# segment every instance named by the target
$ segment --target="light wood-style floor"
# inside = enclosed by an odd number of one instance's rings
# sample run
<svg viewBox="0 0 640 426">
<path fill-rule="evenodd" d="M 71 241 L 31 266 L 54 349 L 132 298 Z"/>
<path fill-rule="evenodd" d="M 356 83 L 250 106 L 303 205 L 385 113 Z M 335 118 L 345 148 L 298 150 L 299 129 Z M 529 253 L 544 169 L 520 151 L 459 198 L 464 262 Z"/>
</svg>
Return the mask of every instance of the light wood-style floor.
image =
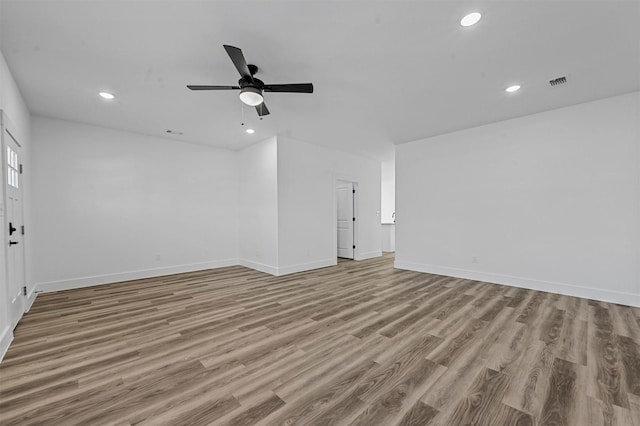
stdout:
<svg viewBox="0 0 640 426">
<path fill-rule="evenodd" d="M 4 425 L 91 425 L 114 424 L 220 425 L 339 424 L 370 425 L 640 425 L 640 309 L 473 281 L 393 269 L 393 256 L 360 262 L 342 261 L 335 267 L 276 278 L 240 266 L 41 295 L 17 328 L 15 339 L 0 367 L 0 423 Z"/>
</svg>

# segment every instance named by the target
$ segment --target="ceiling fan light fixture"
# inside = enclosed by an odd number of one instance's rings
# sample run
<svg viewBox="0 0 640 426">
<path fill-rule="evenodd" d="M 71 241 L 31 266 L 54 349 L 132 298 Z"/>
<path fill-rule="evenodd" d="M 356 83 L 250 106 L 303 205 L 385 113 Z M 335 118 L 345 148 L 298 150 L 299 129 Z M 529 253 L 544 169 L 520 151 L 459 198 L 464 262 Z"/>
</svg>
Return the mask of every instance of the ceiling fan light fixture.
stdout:
<svg viewBox="0 0 640 426">
<path fill-rule="evenodd" d="M 247 105 L 251 106 L 255 106 L 260 105 L 263 101 L 263 97 L 261 91 L 257 88 L 251 86 L 247 86 L 242 89 L 239 95 L 241 101 Z"/>
</svg>

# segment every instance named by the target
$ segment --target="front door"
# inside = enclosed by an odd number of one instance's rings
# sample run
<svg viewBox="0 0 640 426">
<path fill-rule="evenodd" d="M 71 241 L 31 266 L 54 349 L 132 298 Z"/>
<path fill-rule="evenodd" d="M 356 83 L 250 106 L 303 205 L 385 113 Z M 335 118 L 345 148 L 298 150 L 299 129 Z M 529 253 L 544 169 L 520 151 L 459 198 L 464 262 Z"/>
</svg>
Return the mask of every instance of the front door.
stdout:
<svg viewBox="0 0 640 426">
<path fill-rule="evenodd" d="M 6 278 L 7 288 L 5 289 L 9 303 L 8 319 L 13 329 L 24 312 L 25 298 L 23 294 L 23 288 L 25 284 L 24 269 L 24 251 L 22 197 L 22 185 L 20 159 L 21 150 L 19 144 L 6 126 L 6 120 L 4 116 L 2 130 L 5 188 L 5 197 L 6 209 L 4 225 L 6 234 L 6 254 L 7 265 Z"/>
<path fill-rule="evenodd" d="M 336 187 L 337 195 L 337 256 L 343 258 L 354 259 L 354 223 L 355 219 L 354 210 L 354 185 L 350 182 L 339 182 Z"/>
</svg>

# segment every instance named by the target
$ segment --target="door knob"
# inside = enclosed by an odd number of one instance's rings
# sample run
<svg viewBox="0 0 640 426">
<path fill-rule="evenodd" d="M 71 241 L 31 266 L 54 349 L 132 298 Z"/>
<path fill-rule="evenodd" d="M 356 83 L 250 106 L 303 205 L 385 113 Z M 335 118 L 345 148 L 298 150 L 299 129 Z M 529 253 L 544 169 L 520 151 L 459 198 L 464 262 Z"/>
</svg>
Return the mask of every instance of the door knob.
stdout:
<svg viewBox="0 0 640 426">
<path fill-rule="evenodd" d="M 18 229 L 14 227 L 13 226 L 11 222 L 9 222 L 9 223 L 9 234 L 10 236 Z"/>
<path fill-rule="evenodd" d="M 18 241 L 9 241 L 9 246 L 15 245 L 18 244 Z"/>
</svg>

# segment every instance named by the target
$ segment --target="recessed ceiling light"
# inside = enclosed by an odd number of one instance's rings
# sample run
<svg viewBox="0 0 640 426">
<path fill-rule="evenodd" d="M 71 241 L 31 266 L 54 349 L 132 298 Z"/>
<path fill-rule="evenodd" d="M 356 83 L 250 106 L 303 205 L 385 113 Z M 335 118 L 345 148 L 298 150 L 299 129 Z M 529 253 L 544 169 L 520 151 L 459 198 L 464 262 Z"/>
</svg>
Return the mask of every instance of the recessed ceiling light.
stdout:
<svg viewBox="0 0 640 426">
<path fill-rule="evenodd" d="M 510 93 L 518 91 L 521 87 L 520 85 L 513 85 L 506 88 L 505 91 Z"/>
<path fill-rule="evenodd" d="M 109 100 L 111 100 L 115 98 L 115 95 L 112 94 L 108 92 L 100 92 L 99 95 L 103 98 Z"/>
<path fill-rule="evenodd" d="M 247 132 L 245 133 L 251 134 L 255 133 L 255 130 L 250 128 L 249 128 L 245 130 Z"/>
<path fill-rule="evenodd" d="M 463 17 L 460 22 L 461 25 L 466 27 L 471 26 L 475 24 L 481 19 L 482 15 L 478 12 L 472 12 Z"/>
</svg>

